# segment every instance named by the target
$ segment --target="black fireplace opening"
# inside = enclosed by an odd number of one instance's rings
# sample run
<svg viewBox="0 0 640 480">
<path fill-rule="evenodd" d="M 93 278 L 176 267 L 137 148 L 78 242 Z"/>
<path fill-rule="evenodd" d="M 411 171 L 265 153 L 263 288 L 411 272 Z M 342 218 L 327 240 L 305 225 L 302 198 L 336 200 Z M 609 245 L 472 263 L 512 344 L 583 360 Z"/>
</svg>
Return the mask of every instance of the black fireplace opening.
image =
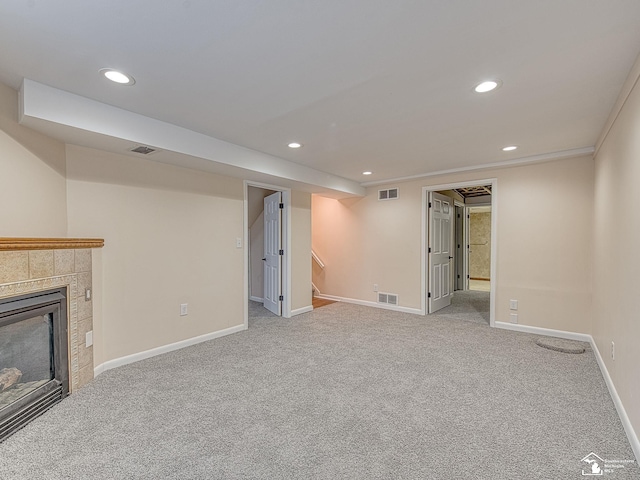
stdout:
<svg viewBox="0 0 640 480">
<path fill-rule="evenodd" d="M 67 289 L 64 287 L 51 290 L 23 295 L 0 300 L 0 442 L 60 401 L 69 394 L 69 374 L 67 318 Z"/>
</svg>

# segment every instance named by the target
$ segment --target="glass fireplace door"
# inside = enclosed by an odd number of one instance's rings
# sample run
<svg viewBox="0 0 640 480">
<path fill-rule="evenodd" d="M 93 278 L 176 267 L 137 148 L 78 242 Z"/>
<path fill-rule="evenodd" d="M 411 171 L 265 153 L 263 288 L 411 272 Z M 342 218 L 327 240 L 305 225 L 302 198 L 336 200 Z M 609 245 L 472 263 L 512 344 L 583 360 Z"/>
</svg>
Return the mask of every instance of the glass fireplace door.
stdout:
<svg viewBox="0 0 640 480">
<path fill-rule="evenodd" d="M 53 352 L 53 314 L 50 312 L 43 315 L 36 315 L 30 314 L 28 318 L 14 321 L 8 324 L 0 325 L 0 409 L 8 405 L 23 396 L 28 394 L 54 378 L 55 370 Z"/>
</svg>

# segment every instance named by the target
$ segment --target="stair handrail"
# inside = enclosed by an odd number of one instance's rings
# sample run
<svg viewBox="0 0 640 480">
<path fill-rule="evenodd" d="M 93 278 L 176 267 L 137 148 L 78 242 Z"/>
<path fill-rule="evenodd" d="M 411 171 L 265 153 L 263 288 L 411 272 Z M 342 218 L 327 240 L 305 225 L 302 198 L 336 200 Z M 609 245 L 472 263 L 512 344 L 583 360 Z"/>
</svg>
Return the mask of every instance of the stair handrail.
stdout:
<svg viewBox="0 0 640 480">
<path fill-rule="evenodd" d="M 323 270 L 325 267 L 325 265 L 315 252 L 315 251 L 312 250 L 311 253 L 312 258 Z"/>
</svg>

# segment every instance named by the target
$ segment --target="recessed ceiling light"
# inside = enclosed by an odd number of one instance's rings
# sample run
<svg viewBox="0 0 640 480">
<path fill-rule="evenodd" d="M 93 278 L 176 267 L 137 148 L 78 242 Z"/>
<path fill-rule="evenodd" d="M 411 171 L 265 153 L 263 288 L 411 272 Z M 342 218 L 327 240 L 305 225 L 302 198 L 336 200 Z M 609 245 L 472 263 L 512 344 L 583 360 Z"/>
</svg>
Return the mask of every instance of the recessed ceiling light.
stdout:
<svg viewBox="0 0 640 480">
<path fill-rule="evenodd" d="M 518 147 L 514 145 L 510 145 L 512 146 L 506 146 L 501 149 L 506 152 L 516 150 Z"/>
<path fill-rule="evenodd" d="M 500 81 L 490 80 L 489 81 L 485 81 L 477 85 L 474 89 L 475 92 L 480 93 L 486 93 L 491 91 L 495 89 L 500 86 Z"/>
<path fill-rule="evenodd" d="M 303 147 L 302 146 L 302 144 L 297 142 L 292 142 L 288 144 L 288 147 L 291 148 L 295 149 Z"/>
<path fill-rule="evenodd" d="M 374 172 L 369 171 L 366 171 L 362 172 L 362 175 L 370 175 Z"/>
<path fill-rule="evenodd" d="M 110 80 L 121 85 L 129 86 L 135 84 L 135 79 L 131 76 L 116 70 L 108 68 L 100 69 L 100 73 Z"/>
</svg>

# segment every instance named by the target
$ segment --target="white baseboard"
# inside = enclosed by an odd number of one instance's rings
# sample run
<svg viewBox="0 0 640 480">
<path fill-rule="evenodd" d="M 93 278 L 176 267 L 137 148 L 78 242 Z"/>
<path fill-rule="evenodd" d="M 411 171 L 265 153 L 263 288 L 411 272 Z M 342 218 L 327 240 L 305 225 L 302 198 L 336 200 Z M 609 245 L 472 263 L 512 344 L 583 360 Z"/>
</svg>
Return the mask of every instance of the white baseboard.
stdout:
<svg viewBox="0 0 640 480">
<path fill-rule="evenodd" d="M 248 298 L 252 301 L 263 303 L 264 299 L 261 297 L 251 296 Z"/>
<path fill-rule="evenodd" d="M 557 330 L 525 325 L 515 324 L 504 322 L 495 322 L 495 327 L 503 329 L 535 334 L 560 338 L 585 342 L 591 342 L 592 340 L 591 335 Z"/>
<path fill-rule="evenodd" d="M 210 340 L 242 331 L 248 328 L 244 325 L 240 325 L 222 330 L 195 337 L 141 352 L 110 360 L 99 365 L 94 368 L 94 377 L 96 377 L 105 371 L 142 360 L 190 346 Z"/>
<path fill-rule="evenodd" d="M 313 306 L 311 305 L 308 306 L 292 310 L 291 313 L 291 317 L 305 313 L 310 312 L 313 310 Z"/>
<path fill-rule="evenodd" d="M 377 308 L 413 314 L 424 315 L 424 312 L 420 309 L 382 304 L 375 302 L 348 298 L 322 294 L 324 295 L 316 295 L 316 298 L 331 300 L 341 302 L 354 304 Z"/>
<path fill-rule="evenodd" d="M 636 458 L 636 462 L 640 462 L 640 442 L 636 433 L 631 423 L 602 357 L 592 336 L 588 334 L 583 334 L 577 333 L 509 323 L 503 322 L 495 322 L 495 327 L 510 330 L 540 335 L 587 342 L 589 343 L 593 351 L 602 374 L 630 444 Z"/>
<path fill-rule="evenodd" d="M 636 458 L 636 462 L 640 464 L 640 442 L 634 429 L 626 412 L 602 357 L 593 338 L 591 336 L 590 343 L 610 394 L 624 428 L 626 434 Z"/>
</svg>

